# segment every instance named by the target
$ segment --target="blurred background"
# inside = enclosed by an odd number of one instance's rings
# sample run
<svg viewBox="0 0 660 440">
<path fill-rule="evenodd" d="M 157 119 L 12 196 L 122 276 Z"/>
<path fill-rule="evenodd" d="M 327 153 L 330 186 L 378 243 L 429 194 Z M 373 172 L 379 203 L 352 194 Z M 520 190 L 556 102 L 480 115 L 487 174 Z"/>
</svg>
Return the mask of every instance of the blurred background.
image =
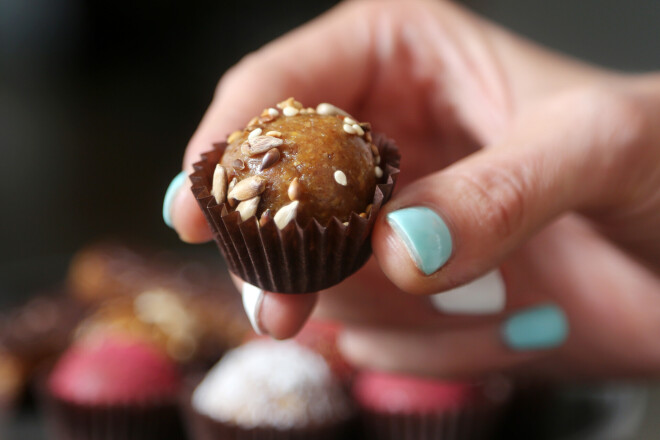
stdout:
<svg viewBox="0 0 660 440">
<path fill-rule="evenodd" d="M 35 280 L 62 278 L 69 256 L 87 242 L 106 236 L 136 239 L 162 248 L 187 251 L 190 247 L 179 242 L 175 234 L 162 223 L 162 197 L 172 177 L 179 171 L 183 150 L 210 101 L 217 82 L 223 72 L 249 52 L 329 9 L 337 1 L 319 0 L 238 1 L 50 0 L 0 0 L 0 247 L 0 305 L 15 302 L 29 294 Z M 465 0 L 466 6 L 540 43 L 591 62 L 626 71 L 660 70 L 660 2 L 656 0 L 612 1 L 600 0 Z M 201 248 L 213 251 L 212 244 Z"/>
<path fill-rule="evenodd" d="M 248 53 L 337 4 L 331 0 L 235 1 L 49 0 L 0 0 L 0 198 L 3 214 L 0 218 L 0 267 L 42 256 L 67 255 L 100 234 L 134 237 L 168 247 L 183 247 L 161 220 L 161 199 L 171 178 L 179 171 L 183 149 L 210 101 L 215 86 L 222 73 Z M 660 3 L 656 0 L 615 1 L 467 0 L 467 6 L 536 41 L 581 58 L 616 69 L 639 71 L 660 68 Z"/>
</svg>

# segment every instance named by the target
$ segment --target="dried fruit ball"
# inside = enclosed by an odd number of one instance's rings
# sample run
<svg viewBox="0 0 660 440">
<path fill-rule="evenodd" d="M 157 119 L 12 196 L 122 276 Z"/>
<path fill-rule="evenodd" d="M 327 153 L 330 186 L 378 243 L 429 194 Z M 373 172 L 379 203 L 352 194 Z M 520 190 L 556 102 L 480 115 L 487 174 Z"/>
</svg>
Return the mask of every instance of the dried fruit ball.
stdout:
<svg viewBox="0 0 660 440">
<path fill-rule="evenodd" d="M 295 218 L 303 227 L 313 218 L 325 226 L 331 218 L 336 217 L 343 222 L 347 221 L 352 213 L 362 214 L 372 201 L 377 182 L 382 176 L 378 151 L 372 143 L 369 124 L 359 123 L 342 110 L 329 104 L 320 104 L 317 109 L 305 108 L 292 97 L 272 108 L 265 109 L 260 117 L 253 118 L 244 130 L 232 133 L 228 138 L 228 145 L 214 173 L 213 194 L 219 204 L 226 202 L 246 220 L 254 216 L 260 219 L 267 210 L 279 228 L 283 228 Z"/>
</svg>

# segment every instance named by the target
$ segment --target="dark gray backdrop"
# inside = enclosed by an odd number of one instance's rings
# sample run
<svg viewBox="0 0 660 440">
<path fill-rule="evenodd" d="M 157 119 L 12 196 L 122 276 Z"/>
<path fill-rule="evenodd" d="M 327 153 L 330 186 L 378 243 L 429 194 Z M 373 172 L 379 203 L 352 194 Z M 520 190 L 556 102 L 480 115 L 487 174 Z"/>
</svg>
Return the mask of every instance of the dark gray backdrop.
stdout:
<svg viewBox="0 0 660 440">
<path fill-rule="evenodd" d="M 205 2 L 113 0 L 0 0 L 0 269 L 0 277 L 14 272 L 13 267 L 27 263 L 38 273 L 45 269 L 43 256 L 67 255 L 83 244 L 99 236 L 112 235 L 135 238 L 164 247 L 184 247 L 161 221 L 162 196 L 169 181 L 179 169 L 182 151 L 207 106 L 219 76 L 241 56 L 331 7 L 335 1 L 221 1 Z M 634 71 L 660 68 L 660 1 L 570 0 L 474 0 L 466 2 L 470 7 L 542 43 L 606 66 Z"/>
</svg>

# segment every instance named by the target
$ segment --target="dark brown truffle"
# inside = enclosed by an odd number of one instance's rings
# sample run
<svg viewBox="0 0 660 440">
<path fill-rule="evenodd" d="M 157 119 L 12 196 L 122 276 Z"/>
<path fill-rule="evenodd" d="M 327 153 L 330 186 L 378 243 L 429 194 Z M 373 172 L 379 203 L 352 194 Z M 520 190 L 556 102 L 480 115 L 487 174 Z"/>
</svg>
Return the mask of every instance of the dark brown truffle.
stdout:
<svg viewBox="0 0 660 440">
<path fill-rule="evenodd" d="M 232 133 L 228 139 L 228 144 L 214 178 L 214 195 L 219 204 L 227 200 L 244 220 L 255 215 L 259 218 L 269 209 L 278 227 L 282 228 L 295 217 L 302 226 L 314 218 L 324 226 L 333 216 L 345 223 L 352 212 L 359 214 L 366 211 L 373 198 L 378 178 L 382 177 L 382 171 L 378 166 L 380 159 L 377 148 L 372 147 L 369 124 L 359 123 L 336 107 L 323 103 L 316 109 L 305 109 L 293 97 L 278 104 L 279 109 L 265 109 L 261 116 L 252 120 L 244 130 Z"/>
</svg>

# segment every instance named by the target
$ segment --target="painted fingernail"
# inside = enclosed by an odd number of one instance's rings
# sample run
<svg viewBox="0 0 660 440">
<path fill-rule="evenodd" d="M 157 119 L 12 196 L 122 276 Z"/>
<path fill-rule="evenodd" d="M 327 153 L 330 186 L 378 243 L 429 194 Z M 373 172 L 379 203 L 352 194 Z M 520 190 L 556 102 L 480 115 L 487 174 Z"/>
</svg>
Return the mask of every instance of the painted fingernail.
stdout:
<svg viewBox="0 0 660 440">
<path fill-rule="evenodd" d="M 559 307 L 551 304 L 538 306 L 524 310 L 513 315 L 506 320 L 502 328 L 503 337 L 506 344 L 511 348 L 515 350 L 537 350 L 554 348 L 561 345 L 567 338 L 569 331 L 569 327 L 568 322 L 564 313 Z"/>
<path fill-rule="evenodd" d="M 264 295 L 264 291 L 258 287 L 243 281 L 242 293 L 242 297 L 244 309 L 255 332 L 260 335 L 267 333 L 261 326 L 259 315 Z"/>
<path fill-rule="evenodd" d="M 163 206 L 163 219 L 166 225 L 171 228 L 173 227 L 171 217 L 171 206 L 174 199 L 179 189 L 184 183 L 187 177 L 186 173 L 182 171 L 178 174 L 177 174 L 168 187 L 165 196 Z"/>
<path fill-rule="evenodd" d="M 435 272 L 447 262 L 452 252 L 452 240 L 450 232 L 444 220 L 432 210 L 426 207 L 412 207 L 391 212 L 387 216 L 387 221 L 403 242 L 416 265 L 424 274 L 429 275 Z"/>
<path fill-rule="evenodd" d="M 496 314 L 503 310 L 506 302 L 506 289 L 499 270 L 494 270 L 486 275 L 460 287 L 436 294 L 431 296 L 431 300 L 435 308 L 447 314 L 480 315 Z"/>
</svg>

